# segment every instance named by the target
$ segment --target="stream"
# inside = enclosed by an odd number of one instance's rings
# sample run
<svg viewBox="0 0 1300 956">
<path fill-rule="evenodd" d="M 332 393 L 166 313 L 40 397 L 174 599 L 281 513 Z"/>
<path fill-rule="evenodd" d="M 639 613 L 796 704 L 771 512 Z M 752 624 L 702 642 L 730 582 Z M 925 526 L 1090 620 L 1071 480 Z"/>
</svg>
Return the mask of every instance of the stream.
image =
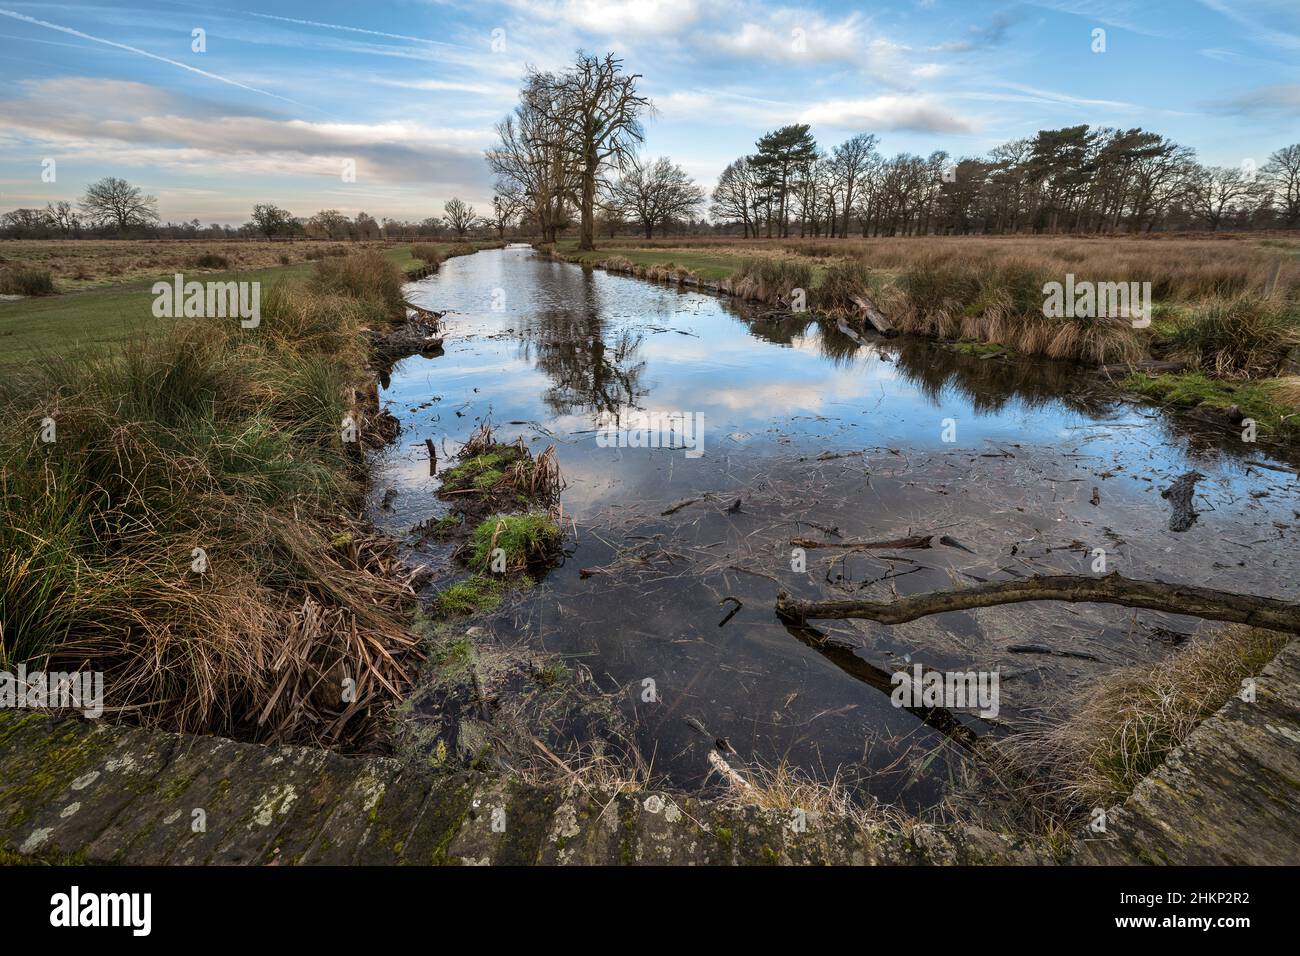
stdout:
<svg viewBox="0 0 1300 956">
<path fill-rule="evenodd" d="M 1244 444 L 1234 432 L 1121 398 L 1102 379 L 1067 363 L 960 355 L 938 342 L 849 336 L 807 315 L 771 317 L 719 297 L 555 262 L 513 245 L 448 260 L 437 274 L 406 287 L 412 303 L 444 313 L 444 354 L 403 359 L 392 371 L 380 395 L 402 426 L 401 438 L 375 459 L 375 500 L 392 490 L 391 507 L 373 507 L 375 524 L 402 537 L 415 523 L 447 513 L 428 465 L 425 438 L 436 444 L 441 469 L 480 423 L 490 422 L 504 442 L 521 435 L 535 454 L 554 444 L 566 486 L 561 501 L 567 534 L 564 562 L 489 618 L 492 634 L 585 665 L 631 720 L 642 756 L 678 787 L 697 788 L 709 782 L 711 737 L 726 737 L 738 764 L 786 765 L 822 779 L 838 776 L 877 799 L 916 810 L 940 800 L 960 758 L 949 732 L 890 701 L 889 674 L 917 663 L 941 670 L 999 670 L 1001 703 L 997 717 L 962 716 L 975 733 L 1008 734 L 1068 708 L 1080 682 L 1120 665 L 1160 659 L 1205 624 L 1189 618 L 1101 605 L 1031 604 L 946 613 L 891 628 L 863 621 L 816 622 L 822 638 L 786 628 L 772 611 L 778 589 L 803 598 L 886 598 L 1036 573 L 1087 573 L 1103 550 L 1107 571 L 1297 600 L 1298 481 L 1265 446 Z M 599 417 L 637 411 L 702 414 L 703 455 L 691 458 L 680 448 L 600 447 Z M 920 533 L 942 535 L 952 543 L 916 550 L 806 549 L 806 570 L 795 570 L 790 540 L 892 539 Z M 1193 468 L 1204 476 L 1196 487 L 1197 522 L 1184 533 L 1169 531 L 1170 504 L 1159 492 Z M 446 565 L 436 545 L 416 557 Z"/>
</svg>

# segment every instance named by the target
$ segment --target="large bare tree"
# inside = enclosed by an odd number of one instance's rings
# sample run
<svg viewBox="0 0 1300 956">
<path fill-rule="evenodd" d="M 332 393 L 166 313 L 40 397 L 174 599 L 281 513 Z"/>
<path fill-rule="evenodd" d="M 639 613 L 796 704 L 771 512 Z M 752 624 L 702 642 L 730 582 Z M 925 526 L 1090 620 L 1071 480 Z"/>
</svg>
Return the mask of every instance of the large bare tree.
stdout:
<svg viewBox="0 0 1300 956">
<path fill-rule="evenodd" d="M 1268 188 L 1272 191 L 1274 200 L 1279 203 L 1279 212 L 1284 226 L 1291 227 L 1300 226 L 1300 144 L 1292 144 L 1276 151 L 1271 155 L 1268 163 L 1263 170 Z"/>
<path fill-rule="evenodd" d="M 855 202 L 875 156 L 876 136 L 866 133 L 860 133 L 835 147 L 830 161 L 836 185 L 841 196 L 840 206 L 844 211 L 843 219 L 839 232 L 842 237 L 848 237 L 849 213 L 854 207 Z"/>
<path fill-rule="evenodd" d="M 761 205 L 759 175 L 752 165 L 749 157 L 741 157 L 731 163 L 724 169 L 712 194 L 711 214 L 715 220 L 726 222 L 738 222 L 742 224 L 745 238 L 758 235 L 757 212 Z"/>
<path fill-rule="evenodd" d="M 473 225 L 476 219 L 475 209 L 456 196 L 444 203 L 445 218 L 449 227 L 455 232 L 458 237 L 463 238 Z"/>
<path fill-rule="evenodd" d="M 109 176 L 89 185 L 79 204 L 86 219 L 97 226 L 112 225 L 123 231 L 135 226 L 145 226 L 157 222 L 159 217 L 156 208 L 157 201 L 155 197 L 143 194 L 141 189 L 120 178 Z"/>
<path fill-rule="evenodd" d="M 581 224 L 579 249 L 594 249 L 594 219 L 597 191 L 612 169 L 623 170 L 635 156 L 636 146 L 644 140 L 640 117 L 654 111 L 651 101 L 637 92 L 637 82 L 642 75 L 623 73 L 622 60 L 611 54 L 600 57 L 579 52 L 574 66 L 561 74 L 530 74 L 524 94 L 533 101 L 536 108 L 555 121 L 558 137 L 552 141 L 563 150 L 577 175 Z"/>
</svg>

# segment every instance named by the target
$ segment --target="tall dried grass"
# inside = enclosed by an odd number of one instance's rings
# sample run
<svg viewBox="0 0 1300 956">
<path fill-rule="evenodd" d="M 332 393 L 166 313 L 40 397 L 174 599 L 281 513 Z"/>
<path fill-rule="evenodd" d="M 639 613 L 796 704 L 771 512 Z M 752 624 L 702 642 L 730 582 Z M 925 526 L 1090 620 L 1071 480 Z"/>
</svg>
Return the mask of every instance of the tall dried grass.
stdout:
<svg viewBox="0 0 1300 956">
<path fill-rule="evenodd" d="M 1261 377 L 1276 374 L 1289 350 L 1300 343 L 1300 308 L 1286 306 L 1276 297 L 1267 298 L 1250 295 L 1210 298 L 1176 320 L 1167 337 L 1171 357 L 1185 362 L 1191 367 L 1220 377 L 1235 378 Z"/>
<path fill-rule="evenodd" d="M 367 249 L 338 258 L 321 260 L 317 264 L 313 283 L 324 292 L 351 296 L 364 302 L 377 303 L 390 314 L 398 314 L 404 305 L 403 287 L 405 279 L 379 249 Z"/>
</svg>

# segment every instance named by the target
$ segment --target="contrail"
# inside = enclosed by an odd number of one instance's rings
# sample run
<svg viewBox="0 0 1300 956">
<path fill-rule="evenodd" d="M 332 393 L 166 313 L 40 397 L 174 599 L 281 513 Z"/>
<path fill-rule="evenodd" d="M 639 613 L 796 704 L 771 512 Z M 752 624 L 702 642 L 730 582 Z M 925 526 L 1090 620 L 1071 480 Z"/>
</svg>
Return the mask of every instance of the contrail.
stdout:
<svg viewBox="0 0 1300 956">
<path fill-rule="evenodd" d="M 260 18 L 343 31 L 444 46 L 457 46 L 457 45 L 425 38 L 366 29 L 324 22 L 252 12 L 252 16 Z"/>
<path fill-rule="evenodd" d="M 212 73 L 185 63 L 155 54 L 142 49 L 91 35 L 78 30 L 35 18 L 12 11 L 0 8 L 0 14 L 9 18 L 58 31 L 73 36 L 144 56 L 241 89 L 274 98 L 298 106 L 306 105 L 274 93 L 250 86 L 217 74 Z"/>
</svg>

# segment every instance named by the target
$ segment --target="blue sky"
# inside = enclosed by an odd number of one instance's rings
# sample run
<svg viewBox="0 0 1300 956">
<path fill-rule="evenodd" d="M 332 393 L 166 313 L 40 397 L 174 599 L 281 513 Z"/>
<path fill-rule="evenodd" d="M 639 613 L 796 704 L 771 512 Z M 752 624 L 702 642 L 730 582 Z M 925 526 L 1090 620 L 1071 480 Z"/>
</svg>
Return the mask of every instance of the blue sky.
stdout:
<svg viewBox="0 0 1300 956">
<path fill-rule="evenodd" d="M 78 197 L 87 182 L 113 173 L 156 194 L 163 219 L 241 223 L 255 201 L 274 201 L 303 216 L 325 207 L 413 220 L 437 213 L 452 194 L 485 208 L 492 185 L 482 157 L 496 123 L 512 108 L 525 65 L 559 69 L 578 48 L 622 55 L 658 108 L 647 124 L 646 154 L 669 155 L 710 188 L 724 164 L 748 151 L 761 132 L 792 122 L 809 122 L 824 148 L 862 130 L 877 134 L 882 150 L 981 155 L 997 143 L 1044 128 L 1085 123 L 1154 129 L 1196 149 L 1202 161 L 1233 166 L 1248 158 L 1261 165 L 1273 149 L 1300 140 L 1300 4 L 1293 0 L 1055 0 L 1012 4 L 944 0 L 790 5 L 760 0 L 322 0 L 240 5 L 173 2 L 27 3 L 0 0 L 0 210 Z M 56 159 L 56 182 L 42 182 L 42 160 Z M 193 51 L 193 30 L 206 31 L 206 52 Z M 1105 30 L 1105 52 L 1092 52 L 1096 29 Z M 347 159 L 356 163 L 356 182 L 342 181 Z"/>
</svg>

